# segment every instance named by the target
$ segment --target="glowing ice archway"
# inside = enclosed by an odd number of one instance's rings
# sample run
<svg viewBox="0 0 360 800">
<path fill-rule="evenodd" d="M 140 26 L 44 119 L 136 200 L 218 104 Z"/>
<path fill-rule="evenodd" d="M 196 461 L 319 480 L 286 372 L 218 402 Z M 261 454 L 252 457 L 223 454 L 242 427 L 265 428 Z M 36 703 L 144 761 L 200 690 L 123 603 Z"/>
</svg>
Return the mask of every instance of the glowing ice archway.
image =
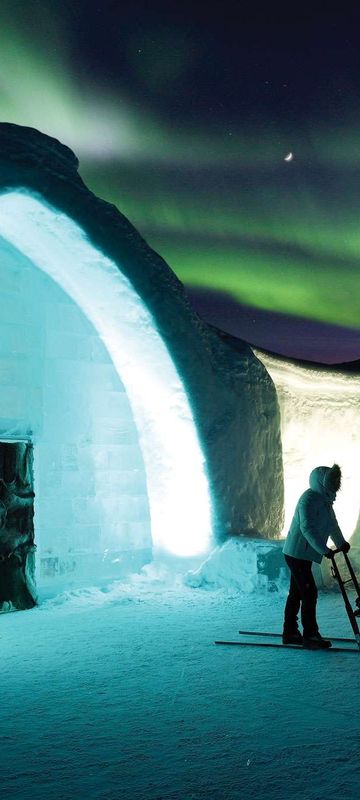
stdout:
<svg viewBox="0 0 360 800">
<path fill-rule="evenodd" d="M 199 442 L 186 392 L 172 360 L 150 313 L 128 279 L 121 273 L 116 264 L 91 243 L 83 229 L 64 213 L 52 207 L 42 198 L 24 190 L 6 192 L 0 196 L 0 234 L 64 289 L 84 312 L 102 338 L 127 392 L 137 427 L 146 470 L 154 550 L 167 551 L 184 557 L 205 553 L 211 545 L 211 504 L 204 457 Z"/>
</svg>

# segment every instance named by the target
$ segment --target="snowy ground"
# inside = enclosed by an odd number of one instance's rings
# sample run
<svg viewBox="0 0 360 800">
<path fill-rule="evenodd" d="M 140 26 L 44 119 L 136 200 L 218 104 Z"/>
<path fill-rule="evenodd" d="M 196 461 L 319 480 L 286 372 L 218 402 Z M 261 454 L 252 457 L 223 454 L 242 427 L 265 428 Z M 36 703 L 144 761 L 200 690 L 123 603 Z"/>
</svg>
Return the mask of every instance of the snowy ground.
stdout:
<svg viewBox="0 0 360 800">
<path fill-rule="evenodd" d="M 63 594 L 30 611 L 4 615 L 0 618 L 3 686 L 0 729 L 1 749 L 0 787 L 2 799 L 65 800 L 80 798 L 99 800 L 245 800 L 249 798 L 272 800 L 334 800 L 360 797 L 360 737 L 359 716 L 360 654 L 218 647 L 212 643 L 215 638 L 236 638 L 238 627 L 281 629 L 284 593 L 231 593 L 224 590 L 206 591 L 135 576 L 127 583 Z M 319 601 L 319 618 L 323 634 L 350 636 L 351 632 L 340 595 L 322 594 Z"/>
</svg>

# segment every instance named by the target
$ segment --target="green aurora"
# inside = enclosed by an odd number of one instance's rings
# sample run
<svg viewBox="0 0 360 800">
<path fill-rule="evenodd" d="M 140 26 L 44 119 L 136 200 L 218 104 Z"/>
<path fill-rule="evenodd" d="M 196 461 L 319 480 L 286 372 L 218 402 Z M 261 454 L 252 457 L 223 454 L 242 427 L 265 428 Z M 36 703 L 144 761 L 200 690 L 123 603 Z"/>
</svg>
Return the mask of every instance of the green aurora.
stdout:
<svg viewBox="0 0 360 800">
<path fill-rule="evenodd" d="M 80 174 L 93 192 L 117 205 L 152 246 L 162 255 L 185 285 L 225 293 L 235 300 L 254 307 L 353 328 L 360 328 L 360 303 L 358 284 L 360 257 L 359 195 L 360 155 L 360 122 L 349 104 L 340 121 L 284 129 L 272 121 L 233 126 L 225 130 L 219 125 L 173 125 L 149 107 L 133 103 L 127 92 L 107 87 L 73 68 L 66 44 L 66 31 L 59 18 L 46 17 L 37 36 L 30 37 L 17 3 L 17 16 L 8 12 L 15 6 L 5 3 L 1 12 L 0 57 L 0 120 L 35 127 L 71 146 L 80 159 Z M 284 157 L 291 150 L 295 159 L 286 164 Z"/>
<path fill-rule="evenodd" d="M 255 307 L 350 327 L 359 327 L 360 303 L 357 289 L 360 261 L 359 226 L 354 213 L 356 190 L 356 176 L 352 178 L 352 192 L 348 186 L 349 207 L 335 203 L 333 194 L 321 194 L 314 179 L 311 191 L 292 187 L 291 181 L 298 165 L 281 163 L 272 171 L 268 180 L 263 168 L 262 174 L 238 171 L 235 192 L 232 172 L 227 187 L 224 175 L 219 188 L 203 192 L 197 188 L 196 174 L 192 173 L 187 187 L 181 173 L 176 186 L 176 175 L 160 166 L 147 174 L 146 168 L 109 169 L 112 185 L 110 191 L 106 165 L 100 165 L 95 169 L 85 163 L 81 171 L 84 178 L 99 194 L 114 202 L 142 233 L 149 242 L 168 262 L 185 285 L 225 292 L 238 301 Z M 334 193 L 343 198 L 347 195 L 334 175 Z M 285 188 L 282 180 L 284 169 L 289 172 Z M 198 173 L 199 187 L 203 184 L 203 177 Z M 308 185 L 312 176 L 306 175 Z"/>
</svg>

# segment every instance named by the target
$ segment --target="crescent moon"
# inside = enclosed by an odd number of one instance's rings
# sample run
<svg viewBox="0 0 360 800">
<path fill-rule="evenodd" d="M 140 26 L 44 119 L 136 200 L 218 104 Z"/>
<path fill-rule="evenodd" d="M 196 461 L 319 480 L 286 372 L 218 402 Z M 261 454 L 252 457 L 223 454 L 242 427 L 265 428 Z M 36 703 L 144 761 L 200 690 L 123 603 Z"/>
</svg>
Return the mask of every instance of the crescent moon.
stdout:
<svg viewBox="0 0 360 800">
<path fill-rule="evenodd" d="M 287 156 L 285 156 L 284 160 L 288 162 L 293 160 L 293 153 L 291 152 L 289 152 Z"/>
</svg>

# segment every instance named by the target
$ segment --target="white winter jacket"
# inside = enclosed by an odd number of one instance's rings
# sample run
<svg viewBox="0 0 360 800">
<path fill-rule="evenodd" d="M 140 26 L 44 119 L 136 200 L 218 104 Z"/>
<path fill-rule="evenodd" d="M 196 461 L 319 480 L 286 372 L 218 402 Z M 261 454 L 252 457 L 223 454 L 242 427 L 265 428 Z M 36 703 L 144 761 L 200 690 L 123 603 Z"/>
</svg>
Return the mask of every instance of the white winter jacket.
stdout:
<svg viewBox="0 0 360 800">
<path fill-rule="evenodd" d="M 337 548 L 343 547 L 345 540 L 338 524 L 332 505 L 337 494 L 329 488 L 327 481 L 331 467 L 317 467 L 310 474 L 310 488 L 303 493 L 298 501 L 288 534 L 283 549 L 284 554 L 296 558 L 320 563 L 323 556 L 327 551 L 327 541 L 330 536 Z"/>
</svg>

